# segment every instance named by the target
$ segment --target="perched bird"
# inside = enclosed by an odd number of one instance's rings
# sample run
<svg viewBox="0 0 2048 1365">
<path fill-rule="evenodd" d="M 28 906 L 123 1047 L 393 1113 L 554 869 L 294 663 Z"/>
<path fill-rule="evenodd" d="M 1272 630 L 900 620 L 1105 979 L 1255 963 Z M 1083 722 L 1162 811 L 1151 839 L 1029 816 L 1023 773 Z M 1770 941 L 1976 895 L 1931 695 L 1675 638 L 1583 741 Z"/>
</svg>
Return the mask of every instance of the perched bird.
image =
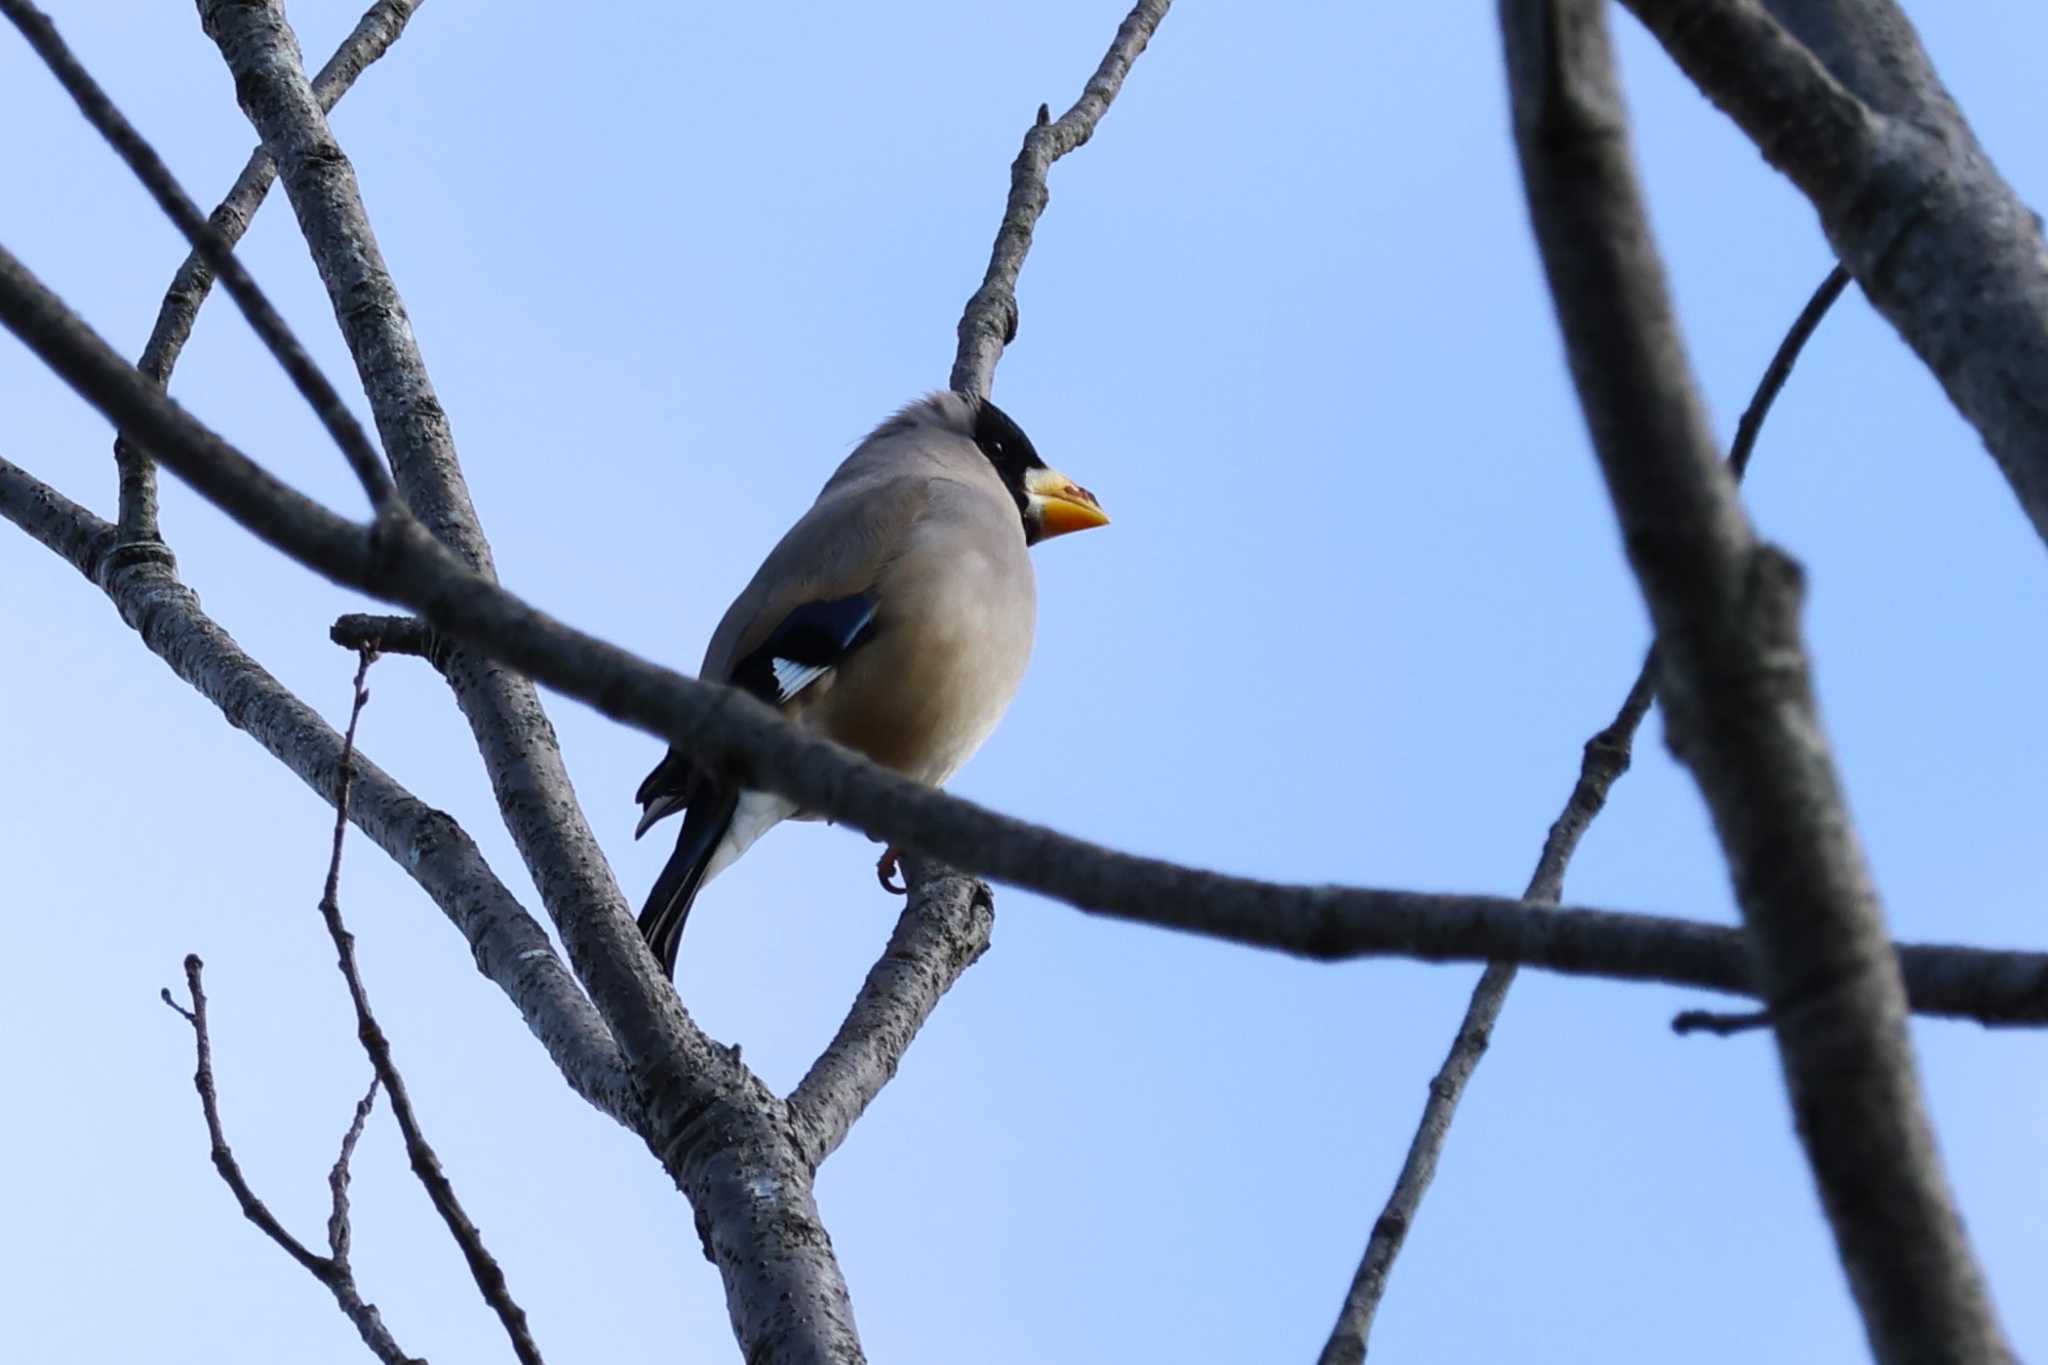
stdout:
<svg viewBox="0 0 2048 1365">
<path fill-rule="evenodd" d="M 904 408 L 865 438 L 829 479 L 811 508 L 782 538 L 726 613 L 710 640 L 699 676 L 744 689 L 801 726 L 919 782 L 942 785 L 988 737 L 1019 687 L 1034 636 L 1037 591 L 1027 547 L 1044 539 L 1108 522 L 1094 495 L 1043 463 L 1022 429 L 988 399 L 941 391 Z M 680 809 L 686 811 L 676 846 L 642 909 L 638 926 L 666 971 L 673 973 L 680 934 L 698 891 L 783 819 L 819 818 L 773 792 L 741 789 L 673 747 L 636 792 L 643 811 L 634 837 Z M 886 887 L 896 862 L 891 848 L 877 866 Z"/>
</svg>

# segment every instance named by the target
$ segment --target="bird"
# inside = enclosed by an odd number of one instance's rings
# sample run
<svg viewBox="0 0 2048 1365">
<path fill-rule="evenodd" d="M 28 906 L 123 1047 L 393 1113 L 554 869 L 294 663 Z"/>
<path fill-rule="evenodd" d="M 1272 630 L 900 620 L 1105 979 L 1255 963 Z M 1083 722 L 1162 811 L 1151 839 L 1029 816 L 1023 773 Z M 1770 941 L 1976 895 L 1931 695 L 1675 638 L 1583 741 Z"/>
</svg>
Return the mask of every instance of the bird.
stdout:
<svg viewBox="0 0 2048 1365">
<path fill-rule="evenodd" d="M 787 531 L 725 613 L 709 642 L 698 676 L 749 692 L 809 733 L 837 742 L 916 782 L 944 784 L 989 737 L 1021 684 L 1035 633 L 1036 589 L 1029 547 L 1054 537 L 1109 523 L 1096 495 L 1046 464 L 1020 426 L 986 396 L 941 390 L 906 405 L 864 438 L 829 478 L 809 510 Z M 667 976 L 674 976 L 679 937 L 698 893 L 770 829 L 786 819 L 822 818 L 774 792 L 748 788 L 672 746 L 635 793 L 641 812 L 634 838 L 679 811 L 684 816 L 674 850 L 651 888 L 637 924 Z M 877 864 L 890 891 L 897 854 L 890 845 Z"/>
</svg>

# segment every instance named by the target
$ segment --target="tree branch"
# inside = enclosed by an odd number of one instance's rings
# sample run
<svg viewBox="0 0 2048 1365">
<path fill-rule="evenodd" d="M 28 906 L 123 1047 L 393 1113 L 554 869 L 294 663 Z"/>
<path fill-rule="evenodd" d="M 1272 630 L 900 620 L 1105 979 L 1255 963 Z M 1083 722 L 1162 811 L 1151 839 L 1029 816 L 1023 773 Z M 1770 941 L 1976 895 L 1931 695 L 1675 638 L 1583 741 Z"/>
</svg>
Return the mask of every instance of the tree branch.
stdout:
<svg viewBox="0 0 2048 1365">
<path fill-rule="evenodd" d="M 988 949 L 994 918 L 993 901 L 985 884 L 938 865 L 914 859 L 907 870 L 912 890 L 883 956 L 870 971 L 847 1017 L 833 1039 L 789 1097 L 788 1105 L 806 1161 L 814 1168 L 843 1142 L 856 1121 L 894 1075 L 908 1046 L 947 990 Z"/>
<path fill-rule="evenodd" d="M 245 1216 L 328 1290 L 371 1352 L 387 1365 L 426 1365 L 397 1346 L 375 1306 L 361 1298 L 347 1254 L 349 1241 L 347 1199 L 348 1165 L 375 1092 L 374 1087 L 358 1105 L 329 1181 L 333 1202 L 328 1227 L 333 1255 L 324 1257 L 312 1252 L 284 1228 L 248 1184 L 227 1141 L 220 1115 L 212 1065 L 206 998 L 202 987 L 203 962 L 194 954 L 183 960 L 192 1008 L 179 1007 L 167 988 L 160 993 L 164 1003 L 185 1018 L 194 1030 L 197 1058 L 194 1080 L 208 1130 L 213 1164 L 235 1197 Z"/>
<path fill-rule="evenodd" d="M 629 1128 L 637 1121 L 638 1104 L 617 1047 L 590 1002 L 557 956 L 545 933 L 492 872 L 476 845 L 450 816 L 421 802 L 368 760 L 358 756 L 350 817 L 443 911 L 469 944 L 480 972 L 504 992 L 577 1094 Z M 313 710 L 251 658 L 204 611 L 157 551 L 143 554 L 110 525 L 0 458 L 0 513 L 69 563 L 102 590 L 146 647 L 325 801 L 336 803 L 340 793 L 342 738 Z"/>
<path fill-rule="evenodd" d="M 0 11 L 12 21 L 74 101 L 87 121 L 101 134 L 213 270 L 263 342 L 343 452 L 374 508 L 387 500 L 394 489 L 378 455 L 352 413 L 255 282 L 158 157 L 75 58 L 48 18 L 25 0 L 0 0 Z"/>
<path fill-rule="evenodd" d="M 139 433 L 160 460 L 268 543 L 335 580 L 415 609 L 431 624 L 616 719 L 655 734 L 861 831 L 969 871 L 1036 890 L 1092 912 L 1326 960 L 1389 954 L 1439 961 L 1513 961 L 1565 972 L 1661 981 L 1743 994 L 1755 992 L 1741 934 L 1701 923 L 1591 910 L 1541 908 L 1506 898 L 1334 887 L 1290 886 L 1216 874 L 1117 852 L 1006 816 L 896 776 L 802 733 L 744 693 L 683 677 L 561 623 L 470 572 L 399 511 L 389 511 L 372 527 L 357 527 L 289 489 L 144 381 L 7 253 L 0 249 L 0 320 L 62 377 L 115 421 Z M 1899 956 L 1917 1009 L 1992 1023 L 2048 1022 L 2048 955 L 1947 947 L 1903 947 Z"/>
<path fill-rule="evenodd" d="M 1809 198 L 1833 247 L 1873 304 L 1942 383 L 1951 400 L 1982 436 L 2038 534 L 2048 539 L 2048 378 L 2048 253 L 2039 222 L 1993 165 L 1939 80 L 1903 13 L 1884 0 L 1660 0 L 1627 0 L 1629 7 L 1688 75 Z"/>
<path fill-rule="evenodd" d="M 348 988 L 362 1046 L 390 1099 L 412 1168 L 461 1251 L 484 1300 L 498 1317 L 521 1365 L 544 1365 L 523 1310 L 512 1296 L 501 1266 L 484 1246 L 480 1232 L 468 1216 L 430 1143 L 423 1134 L 387 1039 L 370 1006 L 354 950 L 354 936 L 346 929 L 339 906 L 339 883 L 352 785 L 355 736 L 368 695 L 366 677 L 376 654 L 364 650 L 353 683 L 351 712 L 343 738 L 340 786 L 330 858 L 319 908 L 338 955 L 338 965 Z M 367 1111 L 367 1098 L 345 1144 L 337 1173 L 345 1173 L 347 1155 Z M 346 1230 L 343 1196 L 345 1176 L 336 1185 L 336 1218 Z"/>
<path fill-rule="evenodd" d="M 1056 121 L 1049 121 L 1050 111 L 1043 104 L 1012 166 L 1010 192 L 984 281 L 967 304 L 957 328 L 958 348 L 949 383 L 952 390 L 985 396 L 993 384 L 994 371 L 1006 345 L 1016 338 L 1019 313 L 1015 289 L 1037 222 L 1049 202 L 1048 175 L 1054 162 L 1087 142 L 1169 8 L 1172 0 L 1140 0 L 1121 24 L 1105 56 L 1075 104 Z"/>
<path fill-rule="evenodd" d="M 1803 1144 L 1876 1355 L 1884 1362 L 1990 1361 L 2011 1359 L 1939 1166 L 1905 1028 L 1906 992 L 1819 721 L 1797 621 L 1801 581 L 1793 562 L 1755 538 L 1715 452 L 1679 337 L 1633 171 L 1601 0 L 1501 0 L 1515 128 L 1531 213 L 1582 407 L 1659 641 L 1659 688 L 1672 747 L 1699 783 L 1727 857 Z"/>
<path fill-rule="evenodd" d="M 163 300 L 137 368 L 165 387 L 214 281 L 213 269 L 196 249 L 182 262 Z M 314 92 L 324 109 L 331 109 L 364 70 L 381 57 L 397 39 L 421 0 L 375 0 L 313 81 Z M 155 466 L 146 454 L 118 436 L 114 448 L 120 481 L 119 527 L 124 541 L 159 539 Z M 241 239 L 275 177 L 275 164 L 260 144 L 251 154 L 231 188 L 206 220 L 219 240 L 231 248 Z"/>
<path fill-rule="evenodd" d="M 1433 1178 L 1463 1092 L 1483 1057 L 1517 970 L 1513 964 L 1490 963 L 1476 985 L 1445 1061 L 1431 1082 L 1427 1102 L 1394 1187 L 1375 1223 L 1339 1316 L 1319 1358 L 1319 1365 L 1357 1365 L 1365 1359 L 1371 1327 L 1393 1265 Z M 1526 902 L 1554 905 L 1561 899 L 1566 868 L 1586 830 L 1604 807 L 1610 788 L 1629 767 L 1634 737 L 1652 702 L 1656 661 L 1653 647 L 1612 722 L 1585 743 L 1579 776 L 1560 816 L 1550 828 L 1524 896 Z M 1728 463 L 1737 481 L 1745 474 L 1764 421 L 1802 349 L 1848 282 L 1848 273 L 1837 264 L 1807 302 L 1775 352 L 1738 424 Z M 1694 1011 L 1680 1019 L 1708 1017 Z"/>
</svg>

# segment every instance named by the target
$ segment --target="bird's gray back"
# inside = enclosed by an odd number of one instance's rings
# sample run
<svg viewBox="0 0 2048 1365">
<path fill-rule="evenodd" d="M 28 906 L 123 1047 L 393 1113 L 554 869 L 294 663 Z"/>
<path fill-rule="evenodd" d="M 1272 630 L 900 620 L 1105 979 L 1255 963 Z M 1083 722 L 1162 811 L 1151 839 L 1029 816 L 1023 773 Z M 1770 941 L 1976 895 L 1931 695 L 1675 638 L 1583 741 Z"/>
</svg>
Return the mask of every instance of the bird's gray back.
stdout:
<svg viewBox="0 0 2048 1365">
<path fill-rule="evenodd" d="M 948 542 L 1013 549 L 1029 593 L 1031 572 L 1016 504 L 975 442 L 958 432 L 899 418 L 886 423 L 857 447 L 829 478 L 814 504 L 785 534 L 725 613 L 708 646 L 699 676 L 722 681 L 798 604 L 849 596 L 874 589 L 895 562 L 915 548 L 943 554 Z"/>
</svg>

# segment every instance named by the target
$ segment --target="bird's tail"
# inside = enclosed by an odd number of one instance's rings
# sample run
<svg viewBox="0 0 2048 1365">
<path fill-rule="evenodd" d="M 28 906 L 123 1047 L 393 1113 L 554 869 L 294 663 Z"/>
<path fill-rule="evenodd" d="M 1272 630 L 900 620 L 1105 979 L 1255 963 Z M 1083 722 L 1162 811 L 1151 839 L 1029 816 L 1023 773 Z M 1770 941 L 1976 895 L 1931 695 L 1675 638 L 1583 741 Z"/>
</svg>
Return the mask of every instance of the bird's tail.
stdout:
<svg viewBox="0 0 2048 1365">
<path fill-rule="evenodd" d="M 736 789 L 700 793 L 688 806 L 675 848 L 651 890 L 638 921 L 643 936 L 669 976 L 674 974 L 680 935 L 712 859 L 731 826 L 740 795 Z"/>
</svg>

